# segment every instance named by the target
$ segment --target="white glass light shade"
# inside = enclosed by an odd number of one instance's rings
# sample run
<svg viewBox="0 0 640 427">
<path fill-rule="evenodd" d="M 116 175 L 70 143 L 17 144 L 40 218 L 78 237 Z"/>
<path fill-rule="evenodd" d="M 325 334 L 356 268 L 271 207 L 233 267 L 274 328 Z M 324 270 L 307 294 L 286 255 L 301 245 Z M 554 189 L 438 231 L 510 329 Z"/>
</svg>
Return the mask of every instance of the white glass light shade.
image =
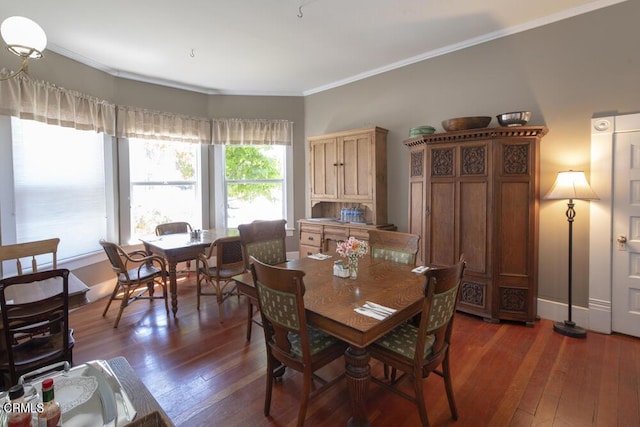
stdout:
<svg viewBox="0 0 640 427">
<path fill-rule="evenodd" d="M 555 182 L 551 189 L 544 198 L 547 199 L 568 199 L 591 200 L 596 200 L 599 198 L 591 188 L 583 171 L 570 171 L 559 172 Z"/>
<path fill-rule="evenodd" d="M 3 21 L 0 27 L 0 32 L 10 51 L 20 56 L 24 57 L 37 58 L 41 57 L 47 43 L 47 38 L 43 29 L 35 22 L 27 18 L 19 16 L 12 16 Z"/>
</svg>

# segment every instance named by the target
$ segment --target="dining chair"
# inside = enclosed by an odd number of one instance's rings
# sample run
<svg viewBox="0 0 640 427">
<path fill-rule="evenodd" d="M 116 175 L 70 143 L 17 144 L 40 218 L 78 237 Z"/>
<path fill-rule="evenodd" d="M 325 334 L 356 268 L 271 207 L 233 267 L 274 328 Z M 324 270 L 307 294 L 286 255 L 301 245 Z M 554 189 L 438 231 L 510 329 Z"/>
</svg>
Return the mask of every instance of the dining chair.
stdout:
<svg viewBox="0 0 640 427">
<path fill-rule="evenodd" d="M 215 295 L 217 301 L 219 320 L 221 324 L 224 320 L 223 302 L 231 296 L 235 295 L 239 297 L 233 276 L 243 273 L 245 269 L 241 243 L 239 236 L 230 236 L 217 239 L 209 248 L 205 254 L 201 254 L 197 260 L 197 309 L 200 309 L 201 295 Z M 208 285 L 212 287 L 214 291 L 207 291 L 204 287 Z"/>
<path fill-rule="evenodd" d="M 155 232 L 156 236 L 160 236 L 172 234 L 187 233 L 192 233 L 192 226 L 187 222 L 170 222 L 156 225 Z M 185 273 L 187 277 L 190 277 L 191 267 L 191 261 L 189 260 L 185 262 L 186 267 L 186 271 L 180 271 L 180 273 Z"/>
<path fill-rule="evenodd" d="M 305 292 L 303 277 L 306 274 L 302 271 L 273 266 L 252 257 L 251 270 L 258 299 L 258 304 L 262 319 L 267 355 L 266 391 L 264 409 L 264 415 L 269 417 L 274 378 L 282 376 L 282 366 L 290 368 L 303 374 L 302 392 L 298 414 L 297 426 L 303 426 L 309 400 L 343 378 L 344 374 L 339 375 L 328 381 L 314 373 L 319 369 L 338 358 L 342 357 L 347 347 L 347 344 L 307 324 L 303 297 Z M 320 385 L 316 389 L 314 380 Z"/>
<path fill-rule="evenodd" d="M 391 378 L 380 379 L 372 376 L 372 381 L 416 404 L 418 409 L 422 426 L 429 426 L 423 391 L 423 380 L 433 372 L 443 378 L 450 409 L 454 420 L 458 418 L 457 408 L 455 403 L 450 370 L 449 353 L 455 308 L 458 300 L 460 285 L 466 264 L 462 255 L 459 262 L 448 267 L 428 269 L 425 273 L 424 297 L 419 327 L 414 326 L 411 322 L 405 322 L 373 343 L 368 349 L 371 357 L 393 368 Z M 414 391 L 413 397 L 398 388 L 398 382 L 407 377 L 412 379 Z M 396 377 L 397 370 L 402 371 L 402 376 Z"/>
<path fill-rule="evenodd" d="M 405 264 L 415 265 L 416 261 L 416 257 L 419 247 L 420 236 L 418 235 L 394 231 L 378 230 L 369 230 L 369 237 L 370 257 L 377 258 Z"/>
<path fill-rule="evenodd" d="M 150 255 L 143 251 L 138 250 L 127 253 L 117 244 L 104 240 L 99 241 L 104 250 L 116 275 L 116 282 L 113 291 L 103 312 L 103 318 L 106 314 L 112 301 L 117 300 L 121 301 L 118 313 L 113 328 L 117 328 L 124 309 L 133 302 L 139 299 L 147 299 L 151 302 L 155 299 L 164 299 L 167 316 L 169 311 L 168 307 L 167 288 L 166 280 L 167 276 L 164 258 L 154 255 Z M 163 295 L 159 297 L 154 297 L 155 285 L 161 286 Z"/>
<path fill-rule="evenodd" d="M 247 224 L 242 224 L 238 226 L 242 247 L 243 257 L 246 269 L 250 269 L 250 261 L 252 257 L 262 262 L 272 265 L 282 263 L 286 261 L 286 230 L 285 228 L 286 220 L 283 219 L 279 220 L 257 220 Z M 247 330 L 246 339 L 250 342 L 253 322 L 261 326 L 261 324 L 256 318 L 258 304 L 256 299 L 248 297 L 248 309 Z"/>
<path fill-rule="evenodd" d="M 55 269 L 9 277 L 0 280 L 0 309 L 2 313 L 3 341 L 4 351 L 0 352 L 0 371 L 3 375 L 5 386 L 9 387 L 17 383 L 20 376 L 57 362 L 66 361 L 72 364 L 72 352 L 74 345 L 73 330 L 69 328 L 68 307 L 69 269 Z M 56 289 L 45 299 L 36 298 L 18 303 L 7 298 L 7 290 L 50 279 L 54 279 L 49 286 Z"/>
</svg>

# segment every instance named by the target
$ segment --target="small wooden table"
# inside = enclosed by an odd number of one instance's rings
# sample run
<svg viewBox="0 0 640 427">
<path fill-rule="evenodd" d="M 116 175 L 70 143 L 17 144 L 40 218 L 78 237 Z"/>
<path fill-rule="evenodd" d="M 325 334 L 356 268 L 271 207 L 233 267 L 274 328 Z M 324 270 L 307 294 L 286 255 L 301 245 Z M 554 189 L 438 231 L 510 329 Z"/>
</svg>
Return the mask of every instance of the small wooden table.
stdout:
<svg viewBox="0 0 640 427">
<path fill-rule="evenodd" d="M 413 266 L 365 257 L 360 261 L 358 276 L 355 280 L 333 276 L 333 264 L 338 258 L 334 257 L 326 260 L 318 260 L 307 258 L 289 261 L 278 266 L 305 271 L 304 282 L 306 290 L 304 298 L 307 320 L 313 326 L 350 344 L 345 354 L 346 379 L 350 395 L 353 414 L 347 425 L 351 426 L 370 426 L 366 413 L 366 397 L 370 380 L 369 354 L 366 347 L 385 334 L 421 311 L 423 298 L 424 276 L 411 272 Z M 362 305 L 368 300 L 397 310 L 395 314 L 381 321 L 355 312 L 354 308 L 358 305 Z M 235 276 L 239 291 L 253 297 L 258 298 L 250 272 Z"/>
<path fill-rule="evenodd" d="M 190 233 L 181 233 L 141 238 L 147 252 L 161 256 L 166 259 L 169 269 L 170 288 L 172 312 L 175 318 L 178 309 L 177 298 L 177 284 L 176 269 L 177 263 L 195 259 L 220 238 L 230 236 L 239 236 L 238 229 L 211 229 L 209 230 L 203 230 L 199 239 L 192 239 Z"/>
</svg>

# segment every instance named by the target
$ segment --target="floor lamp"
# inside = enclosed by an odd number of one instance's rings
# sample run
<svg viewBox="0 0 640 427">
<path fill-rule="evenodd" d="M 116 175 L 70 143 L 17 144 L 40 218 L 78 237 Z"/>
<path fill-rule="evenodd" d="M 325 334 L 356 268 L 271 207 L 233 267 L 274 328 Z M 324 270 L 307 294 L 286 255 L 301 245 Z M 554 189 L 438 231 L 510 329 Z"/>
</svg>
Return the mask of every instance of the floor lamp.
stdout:
<svg viewBox="0 0 640 427">
<path fill-rule="evenodd" d="M 573 224 L 575 216 L 574 200 L 598 200 L 597 196 L 590 186 L 583 171 L 574 171 L 570 170 L 558 173 L 555 183 L 544 199 L 551 200 L 568 199 L 566 214 L 569 229 L 568 240 L 568 320 L 554 323 L 554 331 L 566 336 L 577 338 L 585 338 L 587 333 L 585 329 L 578 326 L 572 320 L 572 254 Z"/>
</svg>

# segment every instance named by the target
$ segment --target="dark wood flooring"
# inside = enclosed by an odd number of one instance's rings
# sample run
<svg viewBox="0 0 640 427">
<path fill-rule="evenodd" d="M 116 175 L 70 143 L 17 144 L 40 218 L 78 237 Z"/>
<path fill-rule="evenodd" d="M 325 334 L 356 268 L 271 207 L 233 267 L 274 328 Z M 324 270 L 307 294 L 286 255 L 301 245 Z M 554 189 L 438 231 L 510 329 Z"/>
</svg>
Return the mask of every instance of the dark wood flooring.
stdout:
<svg viewBox="0 0 640 427">
<path fill-rule="evenodd" d="M 532 328 L 510 323 L 490 324 L 472 316 L 456 314 L 452 351 L 453 384 L 460 416 L 455 422 L 451 419 L 441 379 L 434 375 L 425 380 L 426 400 L 432 426 L 640 426 L 640 340 L 626 336 L 589 333 L 586 340 L 567 338 L 553 332 L 551 322 L 543 319 Z M 205 297 L 200 312 L 195 309 L 195 287 L 193 275 L 179 284 L 179 309 L 177 319 L 166 317 L 163 301 L 137 301 L 126 309 L 117 329 L 112 328 L 117 309 L 114 303 L 106 317 L 100 316 L 107 300 L 101 300 L 78 309 L 71 314 L 71 324 L 75 331 L 74 362 L 80 363 L 90 360 L 125 356 L 162 407 L 177 426 L 295 426 L 301 387 L 300 376 L 287 370 L 283 382 L 275 385 L 270 418 L 263 415 L 266 365 L 262 330 L 255 326 L 251 343 L 245 340 L 246 300 L 233 298 L 225 302 L 226 319 L 223 325 L 218 322 L 218 312 L 214 297 Z M 368 409 L 373 426 L 419 426 L 417 411 L 412 404 L 372 384 L 369 389 Z M 345 426 L 350 415 L 349 398 L 345 383 L 341 382 L 311 401 L 305 426 Z M 340 372 L 344 365 L 340 359 L 323 372 L 327 376 Z M 372 373 L 381 374 L 381 365 L 372 361 Z"/>
</svg>

